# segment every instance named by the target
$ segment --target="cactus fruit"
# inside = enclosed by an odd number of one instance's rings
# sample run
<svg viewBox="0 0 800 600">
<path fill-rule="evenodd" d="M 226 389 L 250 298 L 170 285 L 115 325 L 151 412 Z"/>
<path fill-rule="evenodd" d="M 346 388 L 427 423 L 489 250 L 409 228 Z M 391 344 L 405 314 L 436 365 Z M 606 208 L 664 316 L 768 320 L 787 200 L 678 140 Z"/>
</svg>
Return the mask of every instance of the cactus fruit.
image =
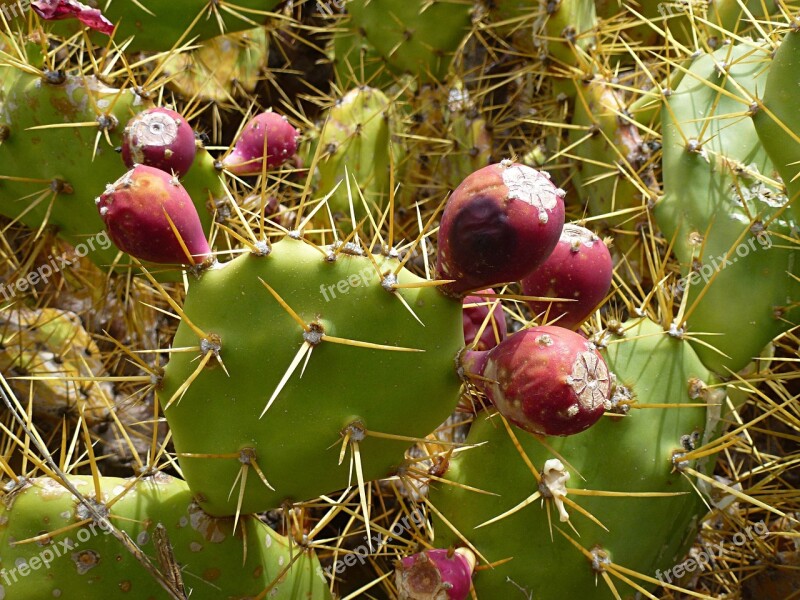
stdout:
<svg viewBox="0 0 800 600">
<path fill-rule="evenodd" d="M 580 335 L 567 329 L 553 326 L 539 326 L 517 332 L 486 353 L 468 350 L 462 364 L 471 374 L 479 377 L 475 382 L 486 394 L 500 413 L 511 422 L 526 431 L 541 435 L 559 436 L 572 435 L 585 430 L 597 422 L 603 414 L 611 396 L 611 380 L 606 363 L 593 344 Z"/>
<path fill-rule="evenodd" d="M 676 289 L 689 296 L 678 329 L 714 336 L 696 344 L 696 351 L 706 365 L 721 374 L 738 371 L 759 355 L 766 344 L 797 321 L 798 308 L 796 300 L 800 295 L 800 270 L 791 244 L 797 241 L 797 230 L 786 207 L 787 198 L 769 178 L 775 168 L 761 143 L 751 119 L 741 112 L 755 105 L 755 92 L 765 86 L 770 47 L 741 44 L 698 57 L 678 86 L 666 99 L 669 109 L 663 111 L 663 163 L 664 197 L 656 206 L 653 214 L 668 240 L 674 240 L 674 251 L 681 263 L 684 275 Z M 758 286 L 742 282 L 757 279 Z"/>
<path fill-rule="evenodd" d="M 403 460 L 403 452 L 410 442 L 381 437 L 390 433 L 413 438 L 427 435 L 453 411 L 459 396 L 459 380 L 454 367 L 454 358 L 463 345 L 461 305 L 430 287 L 407 287 L 424 281 L 399 266 L 397 259 L 369 258 L 352 245 L 322 249 L 287 236 L 273 245 L 267 256 L 247 254 L 204 272 L 198 281 L 191 281 L 174 347 L 195 348 L 195 352 L 172 353 L 158 395 L 169 424 L 185 478 L 207 512 L 217 515 L 232 515 L 240 506 L 242 513 L 272 509 L 288 501 L 301 501 L 347 486 L 355 473 L 367 480 L 388 476 Z M 357 465 L 339 464 L 342 446 L 358 449 L 351 458 Z M 254 463 L 263 478 L 241 476 L 241 471 Z M 294 370 L 305 356 L 308 363 L 301 373 Z M 278 296 L 294 313 L 284 310 Z"/>
<path fill-rule="evenodd" d="M 85 5 L 75 0 L 34 0 L 29 4 L 39 17 L 45 20 L 56 20 L 76 18 L 83 25 L 107 35 L 112 35 L 115 25 L 105 18 L 100 10 Z"/>
<path fill-rule="evenodd" d="M 463 298 L 463 321 L 465 344 L 472 349 L 478 351 L 483 351 L 491 349 L 506 338 L 507 328 L 505 314 L 499 301 L 489 296 L 471 295 Z M 485 289 L 477 293 L 494 294 L 494 289 Z"/>
<path fill-rule="evenodd" d="M 72 476 L 68 480 L 107 521 L 99 523 L 61 482 L 48 478 L 21 478 L 6 485 L 1 513 L 3 526 L 0 530 L 0 595 L 18 600 L 34 600 L 46 597 L 78 598 L 96 600 L 119 597 L 173 599 L 110 532 L 109 523 L 123 532 L 149 557 L 164 556 L 167 544 L 171 545 L 175 565 L 160 564 L 162 570 L 177 569 L 186 592 L 192 599 L 253 598 L 269 589 L 269 598 L 327 600 L 330 595 L 313 551 L 295 545 L 252 516 L 241 519 L 237 531 L 233 530 L 233 519 L 209 517 L 197 506 L 184 482 L 164 474 L 158 473 L 137 480 L 106 477 Z M 159 534 L 159 526 L 163 527 L 166 541 Z"/>
<path fill-rule="evenodd" d="M 264 169 L 272 169 L 284 163 L 294 155 L 297 149 L 297 139 L 300 133 L 289 123 L 287 118 L 274 112 L 269 111 L 258 114 L 245 124 L 230 153 L 222 161 L 222 166 L 234 175 L 260 175 Z"/>
<path fill-rule="evenodd" d="M 143 165 L 137 165 L 113 184 L 107 186 L 106 191 L 96 199 L 96 204 L 110 237 L 118 248 L 141 260 L 162 264 L 198 264 L 213 260 L 197 211 L 188 194 L 176 177 L 156 168 Z"/>
<path fill-rule="evenodd" d="M 544 263 L 520 281 L 523 293 L 528 296 L 564 298 L 569 301 L 527 301 L 535 315 L 547 315 L 547 321 L 569 329 L 576 329 L 603 302 L 611 287 L 613 272 L 612 258 L 606 245 L 596 235 L 586 228 L 566 223 L 556 248 Z"/>
<path fill-rule="evenodd" d="M 432 549 L 401 559 L 396 569 L 396 584 L 399 600 L 466 600 L 469 596 L 472 573 L 475 567 L 476 559 L 473 553 L 467 548 L 459 548 L 454 550 Z"/>
<path fill-rule="evenodd" d="M 143 111 L 131 119 L 124 129 L 121 154 L 125 164 L 129 169 L 138 164 L 157 168 L 168 173 L 173 173 L 182 178 L 189 170 L 194 160 L 196 151 L 196 142 L 194 132 L 191 127 L 179 113 L 165 108 L 157 107 Z"/>
<path fill-rule="evenodd" d="M 471 174 L 456 188 L 445 207 L 440 224 L 437 268 L 439 279 L 456 280 L 444 286 L 443 291 L 454 296 L 493 285 L 519 280 L 543 263 L 556 246 L 564 224 L 564 192 L 553 184 L 546 173 L 507 160 L 483 168 Z"/>
<path fill-rule="evenodd" d="M 674 338 L 647 318 L 622 324 L 623 337 L 612 335 L 604 355 L 610 370 L 616 375 L 615 410 L 629 409 L 626 416 L 605 417 L 583 433 L 540 441 L 534 436 L 515 434 L 513 439 L 498 416 L 479 415 L 467 438 L 467 445 L 479 445 L 452 458 L 446 479 L 457 484 L 431 487 L 430 501 L 444 518 L 434 520 L 437 546 L 468 546 L 493 567 L 477 571 L 472 581 L 478 598 L 507 598 L 521 593 L 534 598 L 591 598 L 599 600 L 628 597 L 638 590 L 652 588 L 659 572 L 676 564 L 694 539 L 697 523 L 706 508 L 690 480 L 689 470 L 707 471 L 706 458 L 693 457 L 690 450 L 713 439 L 720 407 L 711 373 L 704 367 L 687 341 Z M 568 522 L 578 533 L 557 526 L 557 521 Z M 613 581 L 614 589 L 607 589 L 601 578 Z M 476 494 L 475 488 L 500 495 Z M 706 402 L 708 406 L 685 406 L 694 402 Z M 540 498 L 548 506 L 546 511 L 535 501 Z"/>
</svg>

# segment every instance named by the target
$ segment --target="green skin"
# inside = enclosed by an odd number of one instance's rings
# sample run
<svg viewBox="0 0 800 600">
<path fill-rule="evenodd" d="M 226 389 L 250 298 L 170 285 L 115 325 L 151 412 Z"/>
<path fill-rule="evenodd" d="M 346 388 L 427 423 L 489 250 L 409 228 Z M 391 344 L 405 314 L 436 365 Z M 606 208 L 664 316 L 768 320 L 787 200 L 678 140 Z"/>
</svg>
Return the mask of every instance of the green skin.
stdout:
<svg viewBox="0 0 800 600">
<path fill-rule="evenodd" d="M 253 28 L 266 20 L 265 12 L 273 10 L 280 0 L 236 0 L 219 2 L 222 8 L 209 10 L 213 3 L 209 0 L 183 0 L 179 3 L 172 0 L 152 0 L 139 4 L 125 0 L 101 3 L 102 13 L 108 20 L 117 25 L 114 39 L 119 46 L 133 35 L 133 41 L 125 48 L 128 52 L 151 51 L 166 51 L 172 49 L 179 41 L 183 44 L 209 39 L 219 35 Z M 57 34 L 67 36 L 80 30 L 80 24 L 74 20 L 53 22 L 51 27 Z M 108 44 L 108 36 L 96 33 L 91 36 L 97 44 Z M 188 31 L 194 20 L 202 13 L 197 23 Z M 224 31 L 220 29 L 220 16 L 224 26 Z"/>
<path fill-rule="evenodd" d="M 104 86 L 91 77 L 87 79 L 94 88 L 89 99 L 81 79 L 69 77 L 64 84 L 54 85 L 43 82 L 41 78 L 20 72 L 13 85 L 5 91 L 0 120 L 9 130 L 9 136 L 0 145 L 0 177 L 13 177 L 38 180 L 34 182 L 0 179 L 0 214 L 13 218 L 34 229 L 39 229 L 43 222 L 56 227 L 61 237 L 75 246 L 105 230 L 93 199 L 128 170 L 114 148 L 121 145 L 122 131 L 131 116 L 150 106 L 129 90 L 121 92 Z M 206 207 L 210 196 L 216 199 L 225 198 L 224 191 L 210 153 L 199 148 L 194 163 L 182 182 L 194 201 L 205 230 L 210 231 L 212 217 Z M 101 110 L 110 106 L 118 123 L 109 133 L 111 145 L 101 137 L 93 160 L 94 143 L 98 133 L 98 127 L 61 127 L 49 129 L 28 130 L 32 127 L 52 124 L 83 123 L 96 122 Z M 106 268 L 115 261 L 119 252 L 113 245 L 105 249 L 96 246 L 87 256 L 101 268 Z M 53 179 L 65 181 L 72 187 L 72 193 L 59 193 L 51 205 L 52 193 L 32 209 L 33 202 L 49 188 Z M 126 265 L 131 262 L 125 256 L 119 264 Z M 162 271 L 164 266 L 156 266 L 154 271 Z"/>
<path fill-rule="evenodd" d="M 797 109 L 797 91 L 800 87 L 800 32 L 795 29 L 786 34 L 770 65 L 762 100 L 764 107 L 753 115 L 753 122 L 760 140 L 787 188 L 788 195 L 792 200 L 791 209 L 795 222 L 800 222 L 800 144 L 797 137 L 800 130 L 800 113 Z"/>
<path fill-rule="evenodd" d="M 548 57 L 563 65 L 574 66 L 582 64 L 576 47 L 586 50 L 595 42 L 594 35 L 587 35 L 597 24 L 595 5 L 594 0 L 559 0 L 555 3 L 555 10 L 551 15 L 545 11 L 542 17 L 543 23 L 540 35 L 547 51 Z M 567 34 L 575 37 L 570 43 Z M 538 24 L 533 27 L 539 28 Z"/>
<path fill-rule="evenodd" d="M 127 534 L 159 569 L 153 533 L 158 522 L 164 526 L 177 563 L 181 566 L 184 585 L 193 600 L 242 600 L 255 597 L 273 583 L 296 555 L 302 553 L 282 580 L 272 588 L 268 598 L 327 600 L 330 594 L 315 555 L 296 546 L 252 516 L 243 516 L 239 521 L 237 533 L 233 535 L 233 518 L 216 519 L 201 513 L 184 481 L 160 474 L 133 484 L 134 480 L 106 477 L 99 479 L 105 502 L 111 503 L 110 518 L 111 524 Z M 76 516 L 77 502 L 70 492 L 52 479 L 38 477 L 20 490 L 6 495 L 0 516 L 0 590 L 15 600 L 35 600 L 59 597 L 104 600 L 111 598 L 130 598 L 138 600 L 166 599 L 171 597 L 122 544 L 94 521 L 53 536 L 50 543 L 11 544 L 52 531 L 56 531 L 83 520 Z M 94 484 L 90 476 L 74 476 L 69 479 L 85 497 L 94 499 Z"/>
<path fill-rule="evenodd" d="M 392 104 L 383 92 L 373 88 L 362 87 L 351 90 L 331 108 L 317 143 L 321 145 L 323 154 L 320 158 L 318 166 L 319 179 L 318 194 L 325 195 L 333 191 L 337 184 L 341 183 L 327 202 L 334 216 L 341 216 L 341 228 L 349 233 L 353 227 L 350 205 L 352 199 L 356 224 L 367 215 L 366 204 L 378 222 L 383 211 L 389 203 L 390 166 L 393 162 L 399 168 L 399 159 L 397 149 L 390 145 L 394 124 L 397 120 L 392 111 Z M 362 202 L 358 189 L 364 197 Z M 347 177 L 350 185 L 348 194 Z"/>
<path fill-rule="evenodd" d="M 569 132 L 570 144 L 577 144 L 572 152 L 578 158 L 575 185 L 591 216 L 602 216 L 617 211 L 629 209 L 641 210 L 604 218 L 600 222 L 604 228 L 615 230 L 615 247 L 621 252 L 627 252 L 640 237 L 636 226 L 646 220 L 642 191 L 632 181 L 638 178 L 641 186 L 657 192 L 657 185 L 653 173 L 644 166 L 648 158 L 642 146 L 642 139 L 636 124 L 619 118 L 626 108 L 624 102 L 602 78 L 596 77 L 585 84 L 579 84 L 572 124 L 582 126 Z M 625 167 L 625 176 L 614 165 L 629 162 Z M 587 133 L 591 127 L 598 129 L 598 133 L 587 138 Z M 630 164 L 636 156 L 641 157 L 641 164 Z M 609 177 L 612 170 L 618 175 Z M 629 255 L 630 262 L 635 259 Z"/>
<path fill-rule="evenodd" d="M 555 529 L 560 529 L 589 551 L 600 544 L 614 563 L 652 577 L 677 563 L 691 544 L 705 507 L 686 478 L 673 470 L 672 452 L 681 448 L 681 436 L 706 429 L 706 409 L 683 408 L 631 410 L 627 417 L 603 417 L 595 426 L 580 434 L 561 438 L 547 437 L 546 442 L 573 466 L 567 488 L 627 492 L 689 492 L 679 496 L 655 497 L 593 497 L 566 495 L 606 525 L 608 533 L 573 508 L 566 506 L 571 522 L 580 534 L 579 538 L 566 523 L 561 523 L 552 500 L 548 500 L 553 529 L 552 542 L 547 512 L 539 499 L 504 519 L 475 530 L 478 525 L 504 513 L 538 490 L 537 482 L 519 454 L 498 417 L 479 416 L 468 435 L 467 444 L 486 444 L 466 451 L 452 460 L 446 479 L 498 494 L 492 497 L 443 483 L 431 488 L 430 501 L 489 561 L 513 560 L 476 573 L 473 581 L 478 598 L 522 598 L 518 586 L 527 590 L 533 600 L 560 598 L 614 599 L 613 594 L 594 571 L 588 558 Z M 711 376 L 687 343 L 671 338 L 654 322 L 625 323 L 627 340 L 616 341 L 602 352 L 611 370 L 632 391 L 639 404 L 703 402 L 689 398 L 688 383 L 693 376 L 710 383 Z M 516 437 L 537 470 L 541 473 L 546 459 L 557 458 L 531 435 L 514 427 Z M 435 520 L 436 547 L 465 545 L 445 523 Z M 615 584 L 623 599 L 634 591 L 612 575 Z"/>
<path fill-rule="evenodd" d="M 797 309 L 790 306 L 800 295 L 800 283 L 792 276 L 800 273 L 789 239 L 793 237 L 788 211 L 754 197 L 746 201 L 747 211 L 733 202 L 741 203 L 741 190 L 757 187 L 756 172 L 771 177 L 775 169 L 757 135 L 751 119 L 742 117 L 756 89 L 765 89 L 767 52 L 753 52 L 749 45 L 720 49 L 715 54 L 716 61 L 728 63 L 730 76 L 724 83 L 709 56 L 700 57 L 667 100 L 671 110 L 662 112 L 664 198 L 655 207 L 654 215 L 666 238 L 675 240 L 674 251 L 681 263 L 691 306 L 700 293 L 705 294 L 687 320 L 689 332 L 718 334 L 704 339 L 726 354 L 730 359 L 699 343 L 694 349 L 709 368 L 722 375 L 742 369 L 776 336 L 790 328 L 797 317 Z M 705 155 L 688 150 L 685 140 L 700 139 L 701 129 L 707 124 L 702 141 Z M 727 91 L 744 99 L 740 103 L 725 95 L 719 96 L 711 86 L 724 84 Z M 750 226 L 756 220 L 770 225 L 760 238 Z M 694 258 L 701 272 L 686 276 Z M 742 174 L 735 173 L 738 164 L 748 166 Z M 780 196 L 780 190 L 771 189 L 772 196 Z M 781 216 L 769 222 L 781 210 Z M 722 259 L 727 255 L 730 265 Z"/>
<path fill-rule="evenodd" d="M 468 33 L 471 26 L 471 2 L 463 0 L 351 0 L 346 3 L 350 18 L 346 26 L 352 31 L 362 31 L 377 53 L 385 59 L 390 69 L 399 74 L 409 73 L 423 80 L 442 81 L 446 75 L 454 53 Z"/>
<path fill-rule="evenodd" d="M 425 325 L 420 325 L 393 294 L 382 288 L 369 258 L 342 254 L 330 263 L 314 248 L 293 238 L 283 238 L 266 258 L 245 254 L 191 282 L 183 311 L 196 326 L 221 338 L 221 358 L 229 375 L 212 358 L 182 398 L 165 411 L 185 478 L 208 513 L 227 516 L 236 512 L 239 484 L 233 485 L 242 467 L 238 457 L 220 457 L 252 447 L 259 466 L 275 490 L 268 489 L 251 467 L 248 471 L 242 514 L 280 507 L 285 501 L 307 500 L 356 483 L 356 471 L 350 469 L 350 449 L 341 465 L 342 430 L 358 420 L 371 431 L 423 438 L 445 420 L 458 402 L 460 383 L 453 360 L 463 345 L 461 306 L 433 288 L 411 288 L 398 291 Z M 324 341 L 315 347 L 301 379 L 299 366 L 262 419 L 260 415 L 303 343 L 302 330 L 258 279 L 266 281 L 307 324 L 318 319 L 328 335 L 390 346 L 421 349 L 422 353 L 347 346 Z M 411 442 L 368 437 L 359 443 L 365 481 L 385 477 L 394 472 Z M 158 397 L 163 407 L 198 366 L 198 352 L 173 352 Z M 177 331 L 173 348 L 198 347 L 198 337 L 183 321 Z M 423 281 L 406 271 L 399 272 L 400 283 Z M 394 267 L 397 261 L 376 257 L 386 271 Z M 212 457 L 181 456 L 187 453 L 216 455 Z"/>
</svg>

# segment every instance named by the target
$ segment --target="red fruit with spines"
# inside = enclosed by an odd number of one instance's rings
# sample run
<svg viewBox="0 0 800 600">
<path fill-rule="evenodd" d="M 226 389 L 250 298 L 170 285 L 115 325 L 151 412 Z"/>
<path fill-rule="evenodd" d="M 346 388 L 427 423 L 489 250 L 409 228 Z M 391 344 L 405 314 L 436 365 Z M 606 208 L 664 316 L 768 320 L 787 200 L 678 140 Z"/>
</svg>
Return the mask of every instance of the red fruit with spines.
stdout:
<svg viewBox="0 0 800 600">
<path fill-rule="evenodd" d="M 521 279 L 545 261 L 558 242 L 564 223 L 564 191 L 555 186 L 547 173 L 507 160 L 477 170 L 463 180 L 450 197 L 444 210 L 438 232 L 437 279 L 456 280 L 439 288 L 447 295 L 461 297 L 467 292 Z"/>
<path fill-rule="evenodd" d="M 165 108 L 157 107 L 143 111 L 131 119 L 123 130 L 122 159 L 128 168 L 140 164 L 157 168 L 168 173 L 175 173 L 181 178 L 188 172 L 194 160 L 196 152 L 196 140 L 193 129 L 179 113 Z"/>
<path fill-rule="evenodd" d="M 504 312 L 501 305 L 493 297 L 470 295 L 463 298 L 463 322 L 465 345 L 474 350 L 482 351 L 491 349 L 501 341 L 506 338 L 507 326 Z M 494 290 L 488 288 L 477 293 L 494 294 Z M 486 322 L 485 328 L 475 344 L 477 334 Z"/>
<path fill-rule="evenodd" d="M 473 383 L 481 388 L 497 409 L 506 419 L 523 429 L 534 434 L 562 436 L 576 434 L 588 428 L 601 418 L 610 399 L 611 377 L 604 359 L 592 344 L 574 331 L 554 326 L 541 326 L 522 330 L 510 336 L 496 347 L 486 352 L 466 351 L 461 359 L 461 366 L 466 373 L 482 376 L 473 379 Z"/>
<path fill-rule="evenodd" d="M 548 321 L 556 320 L 555 325 L 576 330 L 595 310 L 602 303 L 610 288 L 613 275 L 613 262 L 606 244 L 588 229 L 568 223 L 564 228 L 556 248 L 543 264 L 520 281 L 524 295 L 529 296 L 564 298 L 573 301 L 527 301 L 533 312 L 538 315 L 546 313 Z"/>
<path fill-rule="evenodd" d="M 191 264 L 170 223 L 170 219 L 196 265 L 213 260 L 198 213 L 190 197 L 176 177 L 156 168 L 143 165 L 137 165 L 113 184 L 108 185 L 105 192 L 95 201 L 110 237 L 118 248 L 140 260 L 163 264 Z"/>
<path fill-rule="evenodd" d="M 465 600 L 469 596 L 472 575 L 476 562 L 474 554 L 468 548 L 460 548 L 453 550 L 431 549 L 400 560 L 396 568 L 396 586 L 400 600 Z"/>
<path fill-rule="evenodd" d="M 231 151 L 222 162 L 222 166 L 232 174 L 242 176 L 259 174 L 263 171 L 265 155 L 267 169 L 274 168 L 291 159 L 297 150 L 297 140 L 300 134 L 289 122 L 287 118 L 274 112 L 269 111 L 258 114 L 246 124 Z"/>
</svg>

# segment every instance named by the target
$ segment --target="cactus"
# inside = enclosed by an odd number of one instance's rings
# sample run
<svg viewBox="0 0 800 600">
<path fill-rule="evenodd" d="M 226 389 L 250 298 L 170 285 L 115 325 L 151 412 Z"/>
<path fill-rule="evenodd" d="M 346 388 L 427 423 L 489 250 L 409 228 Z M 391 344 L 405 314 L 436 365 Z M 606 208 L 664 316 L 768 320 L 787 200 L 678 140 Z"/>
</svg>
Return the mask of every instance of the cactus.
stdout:
<svg viewBox="0 0 800 600">
<path fill-rule="evenodd" d="M 772 338 L 791 327 L 797 315 L 796 300 L 800 294 L 800 284 L 791 240 L 797 240 L 797 229 L 784 207 L 788 199 L 770 180 L 774 168 L 746 112 L 754 103 L 756 89 L 764 89 L 769 48 L 741 44 L 698 58 L 666 101 L 669 109 L 663 111 L 663 163 L 664 197 L 655 208 L 655 218 L 669 240 L 674 240 L 674 252 L 680 261 L 684 275 L 678 287 L 689 296 L 676 326 L 713 337 L 695 345 L 697 353 L 709 367 L 721 374 L 739 370 L 756 357 Z M 755 278 L 759 286 L 744 283 Z M 777 240 L 789 240 L 788 246 Z"/>
<path fill-rule="evenodd" d="M 103 225 L 93 201 L 100 190 L 123 175 L 127 169 L 114 149 L 121 144 L 124 125 L 132 114 L 147 108 L 147 102 L 131 89 L 123 90 L 110 88 L 94 77 L 82 77 L 50 71 L 40 75 L 18 72 L 13 83 L 5 87 L 3 107 L 0 117 L 5 138 L 0 146 L 0 188 L 2 192 L 0 212 L 38 231 L 49 225 L 54 226 L 65 240 L 76 246 L 101 232 Z M 210 231 L 211 216 L 205 205 L 210 201 L 224 198 L 224 190 L 210 155 L 205 150 L 199 149 L 193 167 L 182 181 L 197 206 L 205 231 Z M 99 266 L 107 268 L 116 262 L 117 250 L 112 247 L 95 249 L 89 256 Z"/>
<path fill-rule="evenodd" d="M 520 591 L 534 598 L 615 598 L 635 592 L 624 582 L 632 571 L 643 575 L 633 577 L 642 588 L 650 589 L 658 571 L 673 566 L 688 548 L 704 506 L 687 476 L 688 470 L 707 468 L 691 458 L 691 450 L 713 439 L 716 427 L 713 415 L 720 407 L 685 407 L 698 400 L 719 403 L 709 386 L 714 382 L 712 374 L 702 365 L 688 342 L 670 337 L 660 326 L 646 319 L 623 324 L 624 337 L 613 336 L 603 353 L 610 369 L 616 376 L 616 392 L 607 408 L 628 409 L 627 416 L 608 416 L 588 430 L 568 437 L 539 439 L 513 427 L 506 428 L 498 415 L 480 415 L 466 440 L 469 445 L 484 444 L 462 453 L 452 461 L 446 480 L 459 485 L 439 485 L 431 491 L 431 501 L 443 518 L 435 521 L 437 546 L 468 546 L 495 567 L 477 572 L 473 581 L 478 598 L 512 597 Z M 596 581 L 601 577 L 607 581 L 610 574 L 616 593 Z M 475 488 L 495 495 L 476 494 Z M 559 522 L 573 526 L 572 532 Z M 539 498 L 548 506 L 540 508 Z"/>
<path fill-rule="evenodd" d="M 157 473 L 139 480 L 104 477 L 96 481 L 86 476 L 70 476 L 69 481 L 106 520 L 99 522 L 62 482 L 48 478 L 22 478 L 6 486 L 1 515 L 4 524 L 0 534 L 0 587 L 9 597 L 24 600 L 47 597 L 102 599 L 127 595 L 134 598 L 171 598 L 110 532 L 110 525 L 121 530 L 149 557 L 164 556 L 170 546 L 175 563 L 158 565 L 167 573 L 176 568 L 182 579 L 182 589 L 197 599 L 218 599 L 222 590 L 226 597 L 254 597 L 268 589 L 271 598 L 324 600 L 330 597 L 313 551 L 296 545 L 251 516 L 241 520 L 235 533 L 232 519 L 210 517 L 195 504 L 185 483 L 167 475 Z"/>
<path fill-rule="evenodd" d="M 187 481 L 208 513 L 222 515 L 276 508 L 286 500 L 301 501 L 348 485 L 356 474 L 365 481 L 387 476 L 403 461 L 403 449 L 414 439 L 425 435 L 447 418 L 458 400 L 459 382 L 453 362 L 463 343 L 460 303 L 443 297 L 436 289 L 415 287 L 424 281 L 401 268 L 396 259 L 375 257 L 377 266 L 353 245 L 323 249 L 288 237 L 275 244 L 267 256 L 248 254 L 204 273 L 199 281 L 191 283 L 174 346 L 194 350 L 171 355 L 159 393 Z M 353 455 L 341 464 L 340 448 L 353 450 Z M 251 464 L 262 477 L 240 475 Z M 198 426 L 198 420 L 215 424 L 213 430 Z M 298 368 L 305 357 L 308 366 Z"/>
</svg>

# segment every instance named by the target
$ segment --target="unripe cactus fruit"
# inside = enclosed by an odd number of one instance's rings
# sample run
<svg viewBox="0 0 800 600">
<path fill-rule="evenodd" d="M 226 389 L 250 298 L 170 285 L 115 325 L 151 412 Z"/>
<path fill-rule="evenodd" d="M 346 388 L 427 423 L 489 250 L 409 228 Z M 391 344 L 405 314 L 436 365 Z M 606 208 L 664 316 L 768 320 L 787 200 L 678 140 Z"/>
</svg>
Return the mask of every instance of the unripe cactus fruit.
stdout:
<svg viewBox="0 0 800 600">
<path fill-rule="evenodd" d="M 557 319 L 554 324 L 571 329 L 576 329 L 601 303 L 610 289 L 613 272 L 613 263 L 608 248 L 592 231 L 576 225 L 566 224 L 555 249 L 545 263 L 521 280 L 523 293 L 528 296 L 547 296 L 567 299 L 572 301 L 528 301 L 534 314 L 548 313 L 548 322 Z"/>
<path fill-rule="evenodd" d="M 507 326 L 504 312 L 501 305 L 494 298 L 486 296 L 471 295 L 464 298 L 463 303 L 463 320 L 465 344 L 469 347 L 474 345 L 473 350 L 484 351 L 491 349 L 506 338 Z M 494 290 L 490 289 L 482 290 L 478 293 L 494 294 Z M 484 328 L 479 338 L 475 341 L 482 327 Z"/>
<path fill-rule="evenodd" d="M 478 368 L 482 377 L 475 384 L 482 388 L 500 413 L 520 428 L 535 434 L 564 436 L 580 433 L 598 421 L 604 412 L 604 404 L 610 399 L 611 383 L 609 371 L 604 360 L 591 343 L 575 332 L 556 326 L 542 326 L 524 330 L 514 334 L 483 356 L 482 352 L 467 351 L 463 365 L 473 372 Z"/>
<path fill-rule="evenodd" d="M 554 185 L 547 174 L 523 165 L 504 160 L 500 163 L 490 165 L 472 173 L 454 191 L 446 206 L 440 222 L 437 267 L 439 279 L 451 279 L 456 281 L 441 288 L 445 293 L 455 296 L 491 285 L 519 280 L 545 261 L 556 245 L 564 224 L 564 192 Z"/>
<path fill-rule="evenodd" d="M 153 167 L 138 165 L 107 187 L 105 193 L 95 200 L 109 235 L 118 248 L 141 260 L 164 264 L 199 264 L 211 258 L 211 252 L 196 209 L 190 197 L 177 178 Z"/>
<path fill-rule="evenodd" d="M 273 168 L 282 164 L 293 156 L 297 149 L 297 140 L 299 133 L 288 121 L 286 117 L 270 111 L 255 116 L 244 127 L 231 152 L 222 162 L 224 168 L 236 175 L 256 175 L 262 172 L 266 158 L 266 168 Z"/>
<path fill-rule="evenodd" d="M 180 178 L 187 173 L 193 163 L 196 152 L 196 143 L 194 133 L 190 125 L 179 113 L 165 108 L 158 107 L 146 110 L 132 118 L 128 123 L 123 133 L 122 156 L 125 165 L 130 168 L 137 164 L 147 165 L 169 173 L 175 172 Z"/>
<path fill-rule="evenodd" d="M 474 554 L 467 548 L 459 548 L 455 550 L 432 549 L 404 558 L 398 563 L 395 574 L 399 600 L 464 600 L 469 596 L 472 574 L 476 561 Z"/>
</svg>

